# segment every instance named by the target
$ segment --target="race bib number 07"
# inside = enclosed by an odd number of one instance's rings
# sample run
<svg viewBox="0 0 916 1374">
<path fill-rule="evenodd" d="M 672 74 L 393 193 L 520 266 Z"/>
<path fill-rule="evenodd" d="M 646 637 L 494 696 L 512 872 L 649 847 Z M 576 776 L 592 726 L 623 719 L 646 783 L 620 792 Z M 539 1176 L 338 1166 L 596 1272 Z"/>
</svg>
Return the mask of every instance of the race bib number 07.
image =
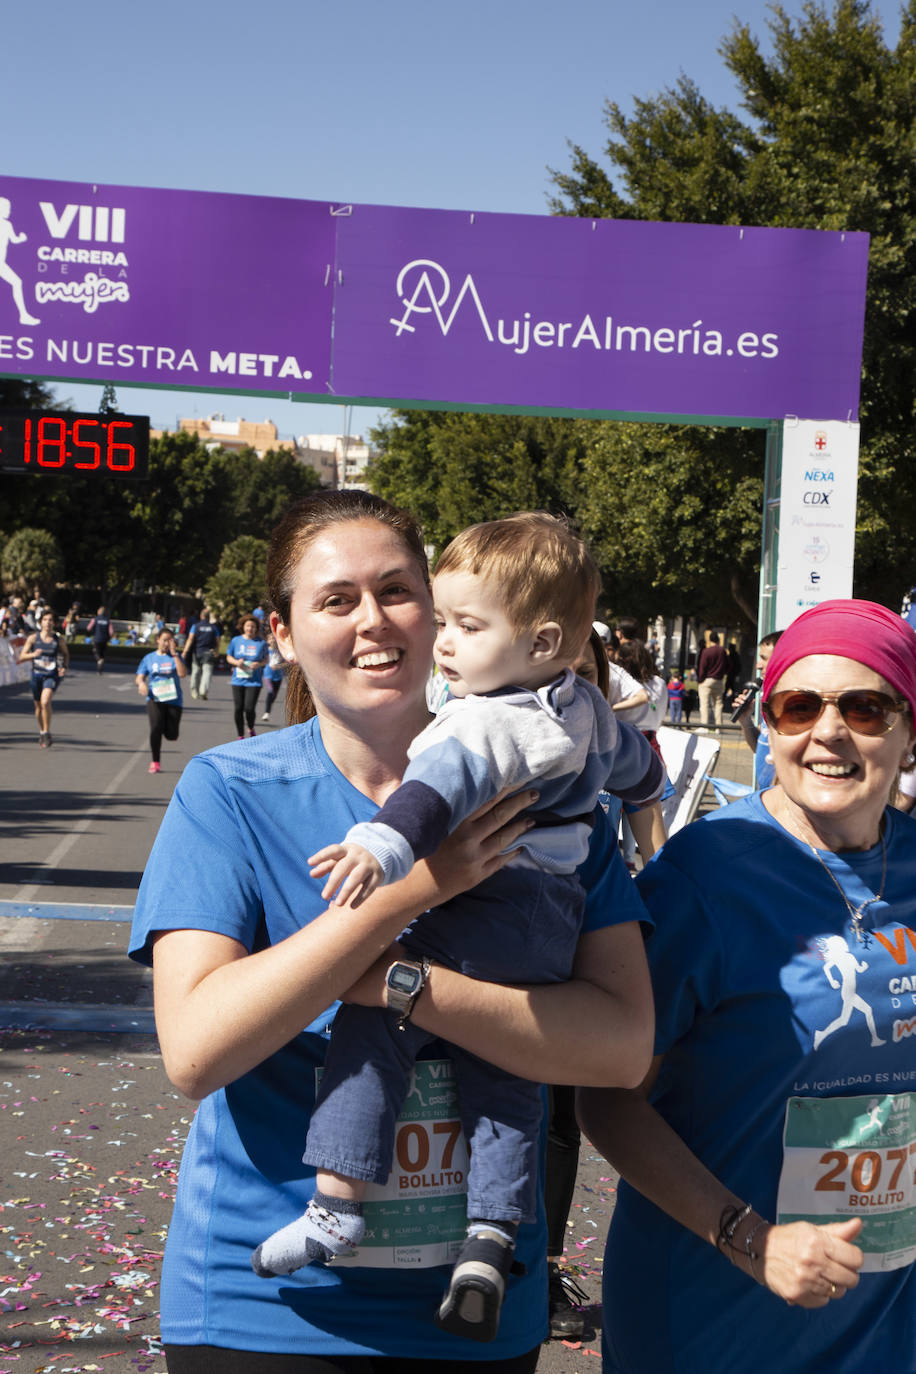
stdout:
<svg viewBox="0 0 916 1374">
<path fill-rule="evenodd" d="M 877 1272 L 903 1267 L 916 1259 L 916 1095 L 906 1093 L 838 1098 L 790 1098 L 787 1104 L 784 1134 L 784 1158 L 777 1201 L 777 1223 L 807 1220 L 815 1224 L 858 1217 L 864 1222 L 857 1243 L 865 1253 L 863 1272 Z"/>
</svg>

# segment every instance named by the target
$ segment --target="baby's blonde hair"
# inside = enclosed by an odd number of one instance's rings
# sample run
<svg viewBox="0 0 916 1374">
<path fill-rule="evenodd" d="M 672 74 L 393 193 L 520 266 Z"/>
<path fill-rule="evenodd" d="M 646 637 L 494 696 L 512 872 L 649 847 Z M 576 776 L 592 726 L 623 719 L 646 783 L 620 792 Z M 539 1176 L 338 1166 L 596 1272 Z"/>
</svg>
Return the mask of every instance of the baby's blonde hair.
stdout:
<svg viewBox="0 0 916 1374">
<path fill-rule="evenodd" d="M 600 583 L 599 571 L 585 542 L 570 528 L 566 520 L 541 511 L 525 512 L 471 526 L 457 535 L 440 556 L 434 574 L 463 571 L 485 579 L 499 593 L 509 622 L 519 634 L 551 620 L 560 625 L 563 636 L 559 659 L 568 663 L 578 658 L 591 630 Z"/>
</svg>

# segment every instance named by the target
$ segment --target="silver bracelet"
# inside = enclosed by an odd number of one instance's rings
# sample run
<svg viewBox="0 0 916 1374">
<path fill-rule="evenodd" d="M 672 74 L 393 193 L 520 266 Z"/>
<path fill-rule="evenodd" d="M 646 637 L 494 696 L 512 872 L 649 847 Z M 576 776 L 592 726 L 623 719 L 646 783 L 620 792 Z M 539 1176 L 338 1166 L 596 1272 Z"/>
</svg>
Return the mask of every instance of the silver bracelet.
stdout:
<svg viewBox="0 0 916 1374">
<path fill-rule="evenodd" d="M 745 1238 L 745 1252 L 750 1266 L 752 1277 L 758 1282 L 760 1282 L 754 1266 L 756 1260 L 760 1258 L 760 1252 L 752 1249 L 752 1243 L 755 1236 L 760 1229 L 770 1225 L 768 1221 L 761 1219 L 749 1230 Z"/>
<path fill-rule="evenodd" d="M 715 1242 L 718 1249 L 727 1255 L 731 1263 L 735 1263 L 732 1257 L 734 1236 L 738 1228 L 753 1209 L 750 1204 L 745 1204 L 741 1207 L 730 1205 L 724 1209 L 720 1217 L 717 1237 Z"/>
</svg>

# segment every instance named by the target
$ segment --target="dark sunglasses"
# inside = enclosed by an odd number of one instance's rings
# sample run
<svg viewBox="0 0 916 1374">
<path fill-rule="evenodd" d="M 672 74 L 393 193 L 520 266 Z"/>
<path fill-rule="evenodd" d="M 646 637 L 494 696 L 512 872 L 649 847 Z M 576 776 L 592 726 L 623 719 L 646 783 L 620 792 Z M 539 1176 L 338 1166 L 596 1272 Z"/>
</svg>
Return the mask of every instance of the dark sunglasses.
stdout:
<svg viewBox="0 0 916 1374">
<path fill-rule="evenodd" d="M 891 730 L 899 713 L 905 709 L 906 703 L 879 691 L 867 689 L 850 689 L 837 693 L 822 693 L 806 689 L 777 691 L 762 704 L 763 713 L 770 726 L 781 735 L 797 735 L 811 728 L 819 718 L 828 704 L 836 705 L 846 726 L 855 733 L 867 736 L 879 736 Z"/>
</svg>

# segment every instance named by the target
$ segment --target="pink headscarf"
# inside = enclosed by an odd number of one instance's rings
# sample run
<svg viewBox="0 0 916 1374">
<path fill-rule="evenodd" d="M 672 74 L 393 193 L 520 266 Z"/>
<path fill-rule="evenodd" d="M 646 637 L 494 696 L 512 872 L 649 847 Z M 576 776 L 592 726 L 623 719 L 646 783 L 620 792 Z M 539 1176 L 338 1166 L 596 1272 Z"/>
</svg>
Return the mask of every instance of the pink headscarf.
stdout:
<svg viewBox="0 0 916 1374">
<path fill-rule="evenodd" d="M 909 704 L 916 722 L 916 632 L 901 617 L 882 605 L 864 600 L 838 599 L 823 602 L 801 614 L 780 637 L 766 666 L 762 697 L 766 701 L 785 671 L 798 660 L 810 655 L 834 655 L 849 658 L 870 668 L 882 676 Z"/>
</svg>

